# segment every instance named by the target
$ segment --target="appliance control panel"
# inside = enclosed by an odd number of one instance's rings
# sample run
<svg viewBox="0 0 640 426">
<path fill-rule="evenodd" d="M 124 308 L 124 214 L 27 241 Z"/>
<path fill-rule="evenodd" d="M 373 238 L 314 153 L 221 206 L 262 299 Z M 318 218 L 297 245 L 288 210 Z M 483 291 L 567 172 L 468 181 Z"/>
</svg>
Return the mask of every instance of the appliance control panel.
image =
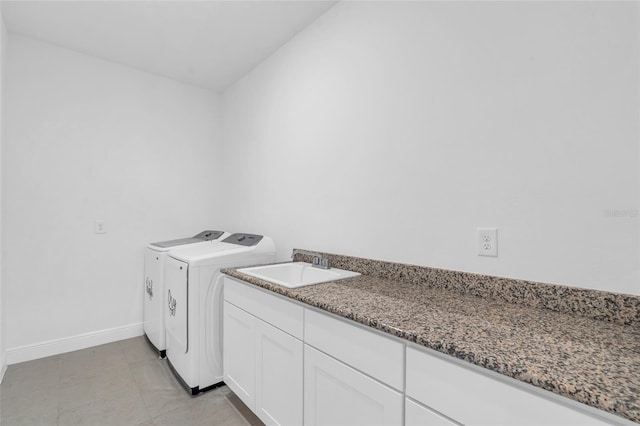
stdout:
<svg viewBox="0 0 640 426">
<path fill-rule="evenodd" d="M 222 241 L 222 242 L 240 245 L 245 246 L 254 246 L 258 244 L 263 237 L 262 235 L 249 234 L 245 233 L 237 233 L 231 235 Z"/>
<path fill-rule="evenodd" d="M 166 241 L 160 242 L 152 243 L 152 245 L 157 247 L 164 248 L 172 247 L 206 241 L 216 240 L 217 239 L 224 234 L 224 231 L 218 231 L 206 230 L 201 232 L 193 237 Z"/>
<path fill-rule="evenodd" d="M 224 233 L 224 231 L 205 230 L 194 236 L 193 238 L 201 240 L 208 241 L 215 240 L 221 237 Z"/>
</svg>

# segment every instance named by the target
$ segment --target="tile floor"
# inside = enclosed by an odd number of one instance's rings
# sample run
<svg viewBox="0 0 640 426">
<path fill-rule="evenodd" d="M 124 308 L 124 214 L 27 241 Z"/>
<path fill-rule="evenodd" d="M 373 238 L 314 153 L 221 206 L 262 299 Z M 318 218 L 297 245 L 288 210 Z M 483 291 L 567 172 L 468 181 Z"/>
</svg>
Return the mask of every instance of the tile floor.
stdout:
<svg viewBox="0 0 640 426">
<path fill-rule="evenodd" d="M 0 422 L 1 426 L 20 425 L 81 425 L 130 426 L 173 425 L 179 426 L 200 425 L 262 425 L 260 421 L 226 386 L 192 397 L 181 387 L 170 370 L 166 361 L 158 358 L 143 337 L 139 337 L 82 350 L 9 366 L 0 387 Z"/>
</svg>

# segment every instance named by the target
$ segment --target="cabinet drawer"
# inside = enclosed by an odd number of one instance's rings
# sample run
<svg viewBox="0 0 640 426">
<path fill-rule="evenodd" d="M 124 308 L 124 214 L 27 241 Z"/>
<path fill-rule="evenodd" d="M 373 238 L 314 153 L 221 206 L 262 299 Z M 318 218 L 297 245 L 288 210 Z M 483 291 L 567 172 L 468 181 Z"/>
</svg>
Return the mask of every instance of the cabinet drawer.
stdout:
<svg viewBox="0 0 640 426">
<path fill-rule="evenodd" d="M 245 284 L 225 276 L 224 279 L 224 300 L 246 311 L 272 325 L 301 340 L 303 335 L 303 316 L 304 308 L 292 301 L 266 292 L 249 284 Z"/>
<path fill-rule="evenodd" d="M 379 380 L 398 390 L 402 391 L 404 386 L 403 360 L 404 356 L 404 344 L 370 331 L 364 328 L 310 309 L 305 309 L 305 343 L 306 343 Z"/>
<path fill-rule="evenodd" d="M 573 402 L 549 392 L 547 397 L 543 397 L 537 390 L 524 390 L 528 385 L 524 383 L 510 383 L 507 378 L 492 377 L 489 371 L 483 372 L 471 365 L 467 366 L 460 362 L 408 347 L 406 355 L 406 370 L 407 376 L 406 395 L 434 410 L 456 421 L 466 425 L 496 425 L 500 424 L 517 425 L 601 425 L 610 424 L 602 418 L 598 418 L 573 408 Z"/>
</svg>

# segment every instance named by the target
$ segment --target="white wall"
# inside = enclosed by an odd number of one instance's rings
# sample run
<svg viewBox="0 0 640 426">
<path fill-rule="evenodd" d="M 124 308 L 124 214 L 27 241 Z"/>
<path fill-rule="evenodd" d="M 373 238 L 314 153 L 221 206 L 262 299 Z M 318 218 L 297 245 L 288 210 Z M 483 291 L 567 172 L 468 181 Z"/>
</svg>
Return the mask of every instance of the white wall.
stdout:
<svg viewBox="0 0 640 426">
<path fill-rule="evenodd" d="M 12 34 L 8 48 L 8 86 L 5 91 L 7 132 L 2 155 L 3 236 L 4 248 L 3 281 L 7 328 L 4 337 L 10 363 L 66 349 L 76 341 L 72 338 L 88 333 L 106 332 L 102 339 L 119 338 L 128 334 L 142 334 L 142 286 L 144 245 L 149 242 L 188 236 L 221 224 L 220 133 L 220 97 L 215 93 Z M 107 234 L 94 234 L 94 219 L 105 219 Z"/>
<path fill-rule="evenodd" d="M 338 253 L 619 292 L 640 294 L 639 254 L 639 85 L 638 4 L 634 2 L 341 2 L 223 95 L 226 172 L 235 176 L 224 192 L 235 211 L 230 226 L 271 235 L 278 244 L 280 258 L 287 259 L 293 246 Z M 499 258 L 477 257 L 476 227 L 499 227 Z"/>
<path fill-rule="evenodd" d="M 4 108 L 5 69 L 6 63 L 6 55 L 7 33 L 0 9 L 0 383 L 2 380 L 7 367 L 6 356 L 6 349 L 4 340 L 5 330 L 5 316 L 3 292 L 2 269 L 2 213 L 3 211 L 1 187 L 2 166 L 1 156 L 4 139 L 5 127 L 5 121 L 3 120 Z"/>
<path fill-rule="evenodd" d="M 340 3 L 223 95 L 223 105 L 214 93 L 12 34 L 0 74 L 6 73 L 11 85 L 0 85 L 3 100 L 0 143 L 2 261 L 0 265 L 0 354 L 13 363 L 89 342 L 141 332 L 143 247 L 149 241 L 181 237 L 212 227 L 274 236 L 281 259 L 287 259 L 293 246 L 409 263 L 639 294 L 639 257 L 639 82 L 638 7 L 637 3 L 535 2 L 450 3 L 346 2 Z M 476 226 L 498 226 L 500 238 L 499 258 L 476 257 Z M 93 219 L 105 219 L 108 234 L 93 234 Z M 218 129 L 223 112 L 224 134 Z"/>
</svg>

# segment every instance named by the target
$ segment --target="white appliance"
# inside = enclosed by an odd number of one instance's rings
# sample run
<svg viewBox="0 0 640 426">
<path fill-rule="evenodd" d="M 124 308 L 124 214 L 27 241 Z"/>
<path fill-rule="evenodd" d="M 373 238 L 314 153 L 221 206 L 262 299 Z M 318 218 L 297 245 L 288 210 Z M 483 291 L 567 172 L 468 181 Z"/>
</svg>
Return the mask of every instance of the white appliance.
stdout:
<svg viewBox="0 0 640 426">
<path fill-rule="evenodd" d="M 276 254 L 273 240 L 267 236 L 237 233 L 228 237 L 217 244 L 209 246 L 197 245 L 186 247 L 178 251 L 169 253 L 165 268 L 165 278 L 167 307 L 165 311 L 166 329 L 166 355 L 171 368 L 178 378 L 191 394 L 195 395 L 223 384 L 222 351 L 222 308 L 223 304 L 221 268 L 245 266 L 274 262 Z"/>
<path fill-rule="evenodd" d="M 160 242 L 152 243 L 146 247 L 144 265 L 144 277 L 143 327 L 147 340 L 163 359 L 166 351 L 164 306 L 166 306 L 166 293 L 164 289 L 164 269 L 165 261 L 169 252 L 190 245 L 219 241 L 230 234 L 221 231 L 206 230 L 192 237 Z"/>
</svg>

